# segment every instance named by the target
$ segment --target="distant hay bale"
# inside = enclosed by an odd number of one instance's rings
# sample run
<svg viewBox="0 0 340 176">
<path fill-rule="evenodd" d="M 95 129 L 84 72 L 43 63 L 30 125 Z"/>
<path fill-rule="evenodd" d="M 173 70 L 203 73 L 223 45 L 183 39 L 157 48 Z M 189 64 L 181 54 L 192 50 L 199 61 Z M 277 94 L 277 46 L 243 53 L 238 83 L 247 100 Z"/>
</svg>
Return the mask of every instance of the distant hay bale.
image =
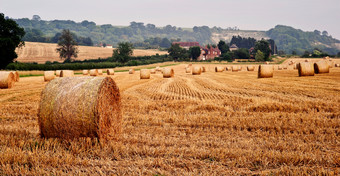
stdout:
<svg viewBox="0 0 340 176">
<path fill-rule="evenodd" d="M 103 75 L 103 73 L 102 69 L 98 69 L 98 75 Z"/>
<path fill-rule="evenodd" d="M 174 70 L 171 68 L 164 68 L 163 71 L 163 78 L 169 78 L 174 77 Z"/>
<path fill-rule="evenodd" d="M 314 67 L 313 63 L 309 62 L 302 62 L 300 63 L 299 63 L 297 68 L 298 68 L 299 77 L 300 76 L 314 76 Z"/>
<path fill-rule="evenodd" d="M 255 66 L 251 65 L 253 66 L 247 66 L 247 71 L 254 71 L 255 70 Z"/>
<path fill-rule="evenodd" d="M 294 61 L 289 61 L 288 63 L 289 65 L 293 65 L 294 63 Z"/>
<path fill-rule="evenodd" d="M 19 71 L 10 71 L 14 74 L 15 80 L 15 82 L 19 82 L 20 76 L 18 72 Z"/>
<path fill-rule="evenodd" d="M 90 76 L 98 76 L 98 70 L 96 69 L 91 69 L 89 72 Z"/>
<path fill-rule="evenodd" d="M 14 86 L 15 80 L 15 75 L 11 72 L 4 71 L 0 71 L 0 89 L 5 89 L 12 88 Z"/>
<path fill-rule="evenodd" d="M 305 62 L 309 62 L 309 60 L 307 59 L 305 59 Z"/>
<path fill-rule="evenodd" d="M 196 66 L 192 68 L 192 75 L 200 75 L 202 71 L 201 67 Z"/>
<path fill-rule="evenodd" d="M 282 66 L 280 64 L 278 67 L 278 70 L 282 70 Z"/>
<path fill-rule="evenodd" d="M 258 74 L 258 78 L 271 78 L 273 77 L 274 67 L 273 65 L 259 65 Z"/>
<path fill-rule="evenodd" d="M 206 72 L 206 69 L 203 65 L 201 68 L 202 72 Z"/>
<path fill-rule="evenodd" d="M 190 67 L 186 67 L 185 70 L 186 68 L 186 73 L 191 73 L 191 71 Z"/>
<path fill-rule="evenodd" d="M 193 65 L 191 63 L 187 65 L 190 67 Z"/>
<path fill-rule="evenodd" d="M 56 76 L 60 77 L 61 70 L 56 70 Z"/>
<path fill-rule="evenodd" d="M 60 73 L 60 77 L 73 77 L 74 75 L 74 71 L 70 70 L 62 70 Z"/>
<path fill-rule="evenodd" d="M 287 65 L 283 65 L 283 69 L 288 69 L 288 66 Z"/>
<path fill-rule="evenodd" d="M 265 62 L 268 66 L 269 62 L 268 61 Z"/>
<path fill-rule="evenodd" d="M 132 69 L 129 69 L 129 74 L 134 74 L 135 73 L 135 69 L 134 68 L 130 68 Z"/>
<path fill-rule="evenodd" d="M 238 66 L 238 71 L 242 71 L 243 67 L 242 69 L 242 66 Z"/>
<path fill-rule="evenodd" d="M 140 72 L 140 79 L 150 79 L 150 70 L 148 69 L 141 69 Z"/>
<path fill-rule="evenodd" d="M 220 66 L 216 66 L 218 67 L 215 67 L 215 72 L 223 72 L 224 71 L 224 67 Z"/>
<path fill-rule="evenodd" d="M 239 71 L 239 67 L 238 69 L 239 66 L 237 66 L 233 65 L 231 68 L 232 72 L 238 72 Z"/>
<path fill-rule="evenodd" d="M 231 71 L 232 70 L 230 66 L 227 66 L 226 69 L 226 71 Z"/>
<path fill-rule="evenodd" d="M 53 71 L 44 71 L 44 81 L 47 82 L 53 80 L 55 77 L 55 72 Z"/>
<path fill-rule="evenodd" d="M 50 81 L 42 92 L 38 113 L 38 121 L 40 133 L 40 136 L 44 138 L 55 138 L 70 139 L 82 137 L 98 138 L 102 142 L 117 138 L 120 132 L 121 126 L 121 102 L 119 89 L 111 77 L 73 77 L 71 78 L 61 78 Z"/>
<path fill-rule="evenodd" d="M 326 60 L 321 60 L 323 61 L 319 61 L 315 63 L 314 64 L 314 70 L 316 74 L 325 73 L 329 73 L 329 67 L 330 69 L 329 65 Z"/>
<path fill-rule="evenodd" d="M 150 69 L 150 73 L 153 74 L 157 73 L 156 72 L 156 70 L 154 69 Z"/>
<path fill-rule="evenodd" d="M 161 71 L 160 67 L 158 65 L 156 68 L 156 71 Z"/>
<path fill-rule="evenodd" d="M 114 70 L 112 69 L 107 69 L 107 75 L 114 75 Z"/>
<path fill-rule="evenodd" d="M 89 70 L 83 70 L 82 73 L 83 71 L 83 75 L 88 75 L 89 74 Z"/>
<path fill-rule="evenodd" d="M 340 67 L 340 64 L 335 64 L 335 67 Z"/>
</svg>

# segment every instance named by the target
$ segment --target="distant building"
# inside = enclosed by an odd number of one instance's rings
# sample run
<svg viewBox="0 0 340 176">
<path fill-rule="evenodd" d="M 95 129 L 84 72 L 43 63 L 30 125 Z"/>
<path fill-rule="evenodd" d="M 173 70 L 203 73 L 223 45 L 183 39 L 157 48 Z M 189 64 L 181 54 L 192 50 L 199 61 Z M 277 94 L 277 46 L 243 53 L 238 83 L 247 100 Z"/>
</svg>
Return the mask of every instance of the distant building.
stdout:
<svg viewBox="0 0 340 176">
<path fill-rule="evenodd" d="M 232 44 L 229 48 L 231 52 L 232 51 L 238 50 L 238 48 L 236 44 Z"/>
<path fill-rule="evenodd" d="M 189 50 L 190 47 L 199 46 L 201 50 L 201 54 L 198 58 L 198 60 L 210 60 L 216 58 L 214 57 L 219 57 L 221 55 L 221 51 L 216 47 L 217 48 L 210 47 L 210 49 L 206 46 L 204 47 L 200 46 L 199 42 L 174 42 L 171 44 L 179 44 L 179 46 L 188 50 Z"/>
</svg>

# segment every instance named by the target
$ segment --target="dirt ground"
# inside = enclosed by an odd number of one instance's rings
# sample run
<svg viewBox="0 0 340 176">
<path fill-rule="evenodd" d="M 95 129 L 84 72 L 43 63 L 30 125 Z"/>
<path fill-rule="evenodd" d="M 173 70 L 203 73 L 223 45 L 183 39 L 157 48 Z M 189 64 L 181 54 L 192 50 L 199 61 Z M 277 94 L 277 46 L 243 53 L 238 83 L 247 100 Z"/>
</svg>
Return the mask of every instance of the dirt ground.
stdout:
<svg viewBox="0 0 340 176">
<path fill-rule="evenodd" d="M 185 73 L 185 64 L 173 66 L 175 72 L 175 78 L 163 78 L 161 73 L 151 74 L 151 79 L 140 80 L 138 71 L 134 74 L 121 72 L 111 76 L 119 86 L 122 98 L 122 133 L 119 141 L 114 141 L 102 147 L 96 140 L 86 139 L 77 139 L 69 141 L 58 139 L 43 139 L 39 137 L 37 114 L 41 92 L 46 84 L 42 76 L 21 78 L 13 89 L 0 89 L 0 175 L 39 175 L 43 174 L 64 175 L 219 175 L 251 175 L 255 174 L 266 175 L 338 175 L 340 171 L 340 140 L 339 136 L 340 118 L 340 68 L 331 68 L 329 74 L 321 74 L 309 77 L 298 77 L 298 72 L 289 66 L 288 70 L 275 70 L 273 78 L 257 79 L 257 71 L 249 72 L 244 68 L 239 72 L 226 71 L 221 73 L 214 72 L 214 64 L 206 64 L 207 72 L 197 75 Z"/>
</svg>

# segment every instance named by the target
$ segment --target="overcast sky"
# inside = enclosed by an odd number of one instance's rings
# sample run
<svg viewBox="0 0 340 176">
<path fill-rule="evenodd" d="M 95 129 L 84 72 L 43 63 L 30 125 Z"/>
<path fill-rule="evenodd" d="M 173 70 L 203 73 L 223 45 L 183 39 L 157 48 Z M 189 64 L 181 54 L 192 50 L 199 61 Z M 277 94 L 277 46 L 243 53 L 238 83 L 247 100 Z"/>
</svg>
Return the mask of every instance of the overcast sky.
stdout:
<svg viewBox="0 0 340 176">
<path fill-rule="evenodd" d="M 316 29 L 321 31 L 325 30 L 335 38 L 340 39 L 340 0 L 125 0 L 123 1 L 111 0 L 14 0 L 0 0 L 0 12 L 12 18 L 32 18 L 33 15 L 38 15 L 44 20 L 72 20 L 79 22 L 85 20 L 92 21 L 98 24 L 127 25 L 132 21 L 150 23 L 160 27 L 168 24 L 179 27 L 189 27 L 206 25 L 210 27 L 216 26 L 224 28 L 237 26 L 238 28 L 246 30 L 268 30 L 278 24 L 286 25 L 306 31 L 312 31 Z"/>
</svg>

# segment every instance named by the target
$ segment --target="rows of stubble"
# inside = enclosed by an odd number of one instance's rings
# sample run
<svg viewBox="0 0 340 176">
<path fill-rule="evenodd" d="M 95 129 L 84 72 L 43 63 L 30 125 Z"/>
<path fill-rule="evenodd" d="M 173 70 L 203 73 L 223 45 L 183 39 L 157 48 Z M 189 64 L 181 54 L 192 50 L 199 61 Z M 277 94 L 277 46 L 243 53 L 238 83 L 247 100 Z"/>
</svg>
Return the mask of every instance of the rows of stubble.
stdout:
<svg viewBox="0 0 340 176">
<path fill-rule="evenodd" d="M 200 75 L 185 74 L 184 65 L 175 66 L 175 77 L 164 79 L 160 73 L 153 75 L 151 79 L 140 80 L 139 74 L 117 73 L 113 76 L 121 91 L 123 116 L 122 131 L 119 141 L 113 141 L 106 145 L 102 145 L 95 139 L 78 139 L 67 141 L 56 139 L 40 139 L 37 118 L 37 110 L 40 99 L 40 93 L 46 83 L 41 82 L 41 77 L 24 78 L 12 89 L 0 91 L 0 175 L 17 173 L 22 174 L 56 174 L 61 175 L 78 174 L 161 175 L 229 175 L 252 174 L 316 175 L 320 174 L 333 175 L 339 174 L 340 160 L 339 134 L 340 116 L 340 68 L 332 68 L 330 73 L 311 77 L 299 77 L 296 70 L 277 70 L 273 79 L 257 79 L 257 72 L 240 71 L 236 73 L 230 72 L 214 73 L 214 65 L 206 65 L 207 72 Z"/>
</svg>

